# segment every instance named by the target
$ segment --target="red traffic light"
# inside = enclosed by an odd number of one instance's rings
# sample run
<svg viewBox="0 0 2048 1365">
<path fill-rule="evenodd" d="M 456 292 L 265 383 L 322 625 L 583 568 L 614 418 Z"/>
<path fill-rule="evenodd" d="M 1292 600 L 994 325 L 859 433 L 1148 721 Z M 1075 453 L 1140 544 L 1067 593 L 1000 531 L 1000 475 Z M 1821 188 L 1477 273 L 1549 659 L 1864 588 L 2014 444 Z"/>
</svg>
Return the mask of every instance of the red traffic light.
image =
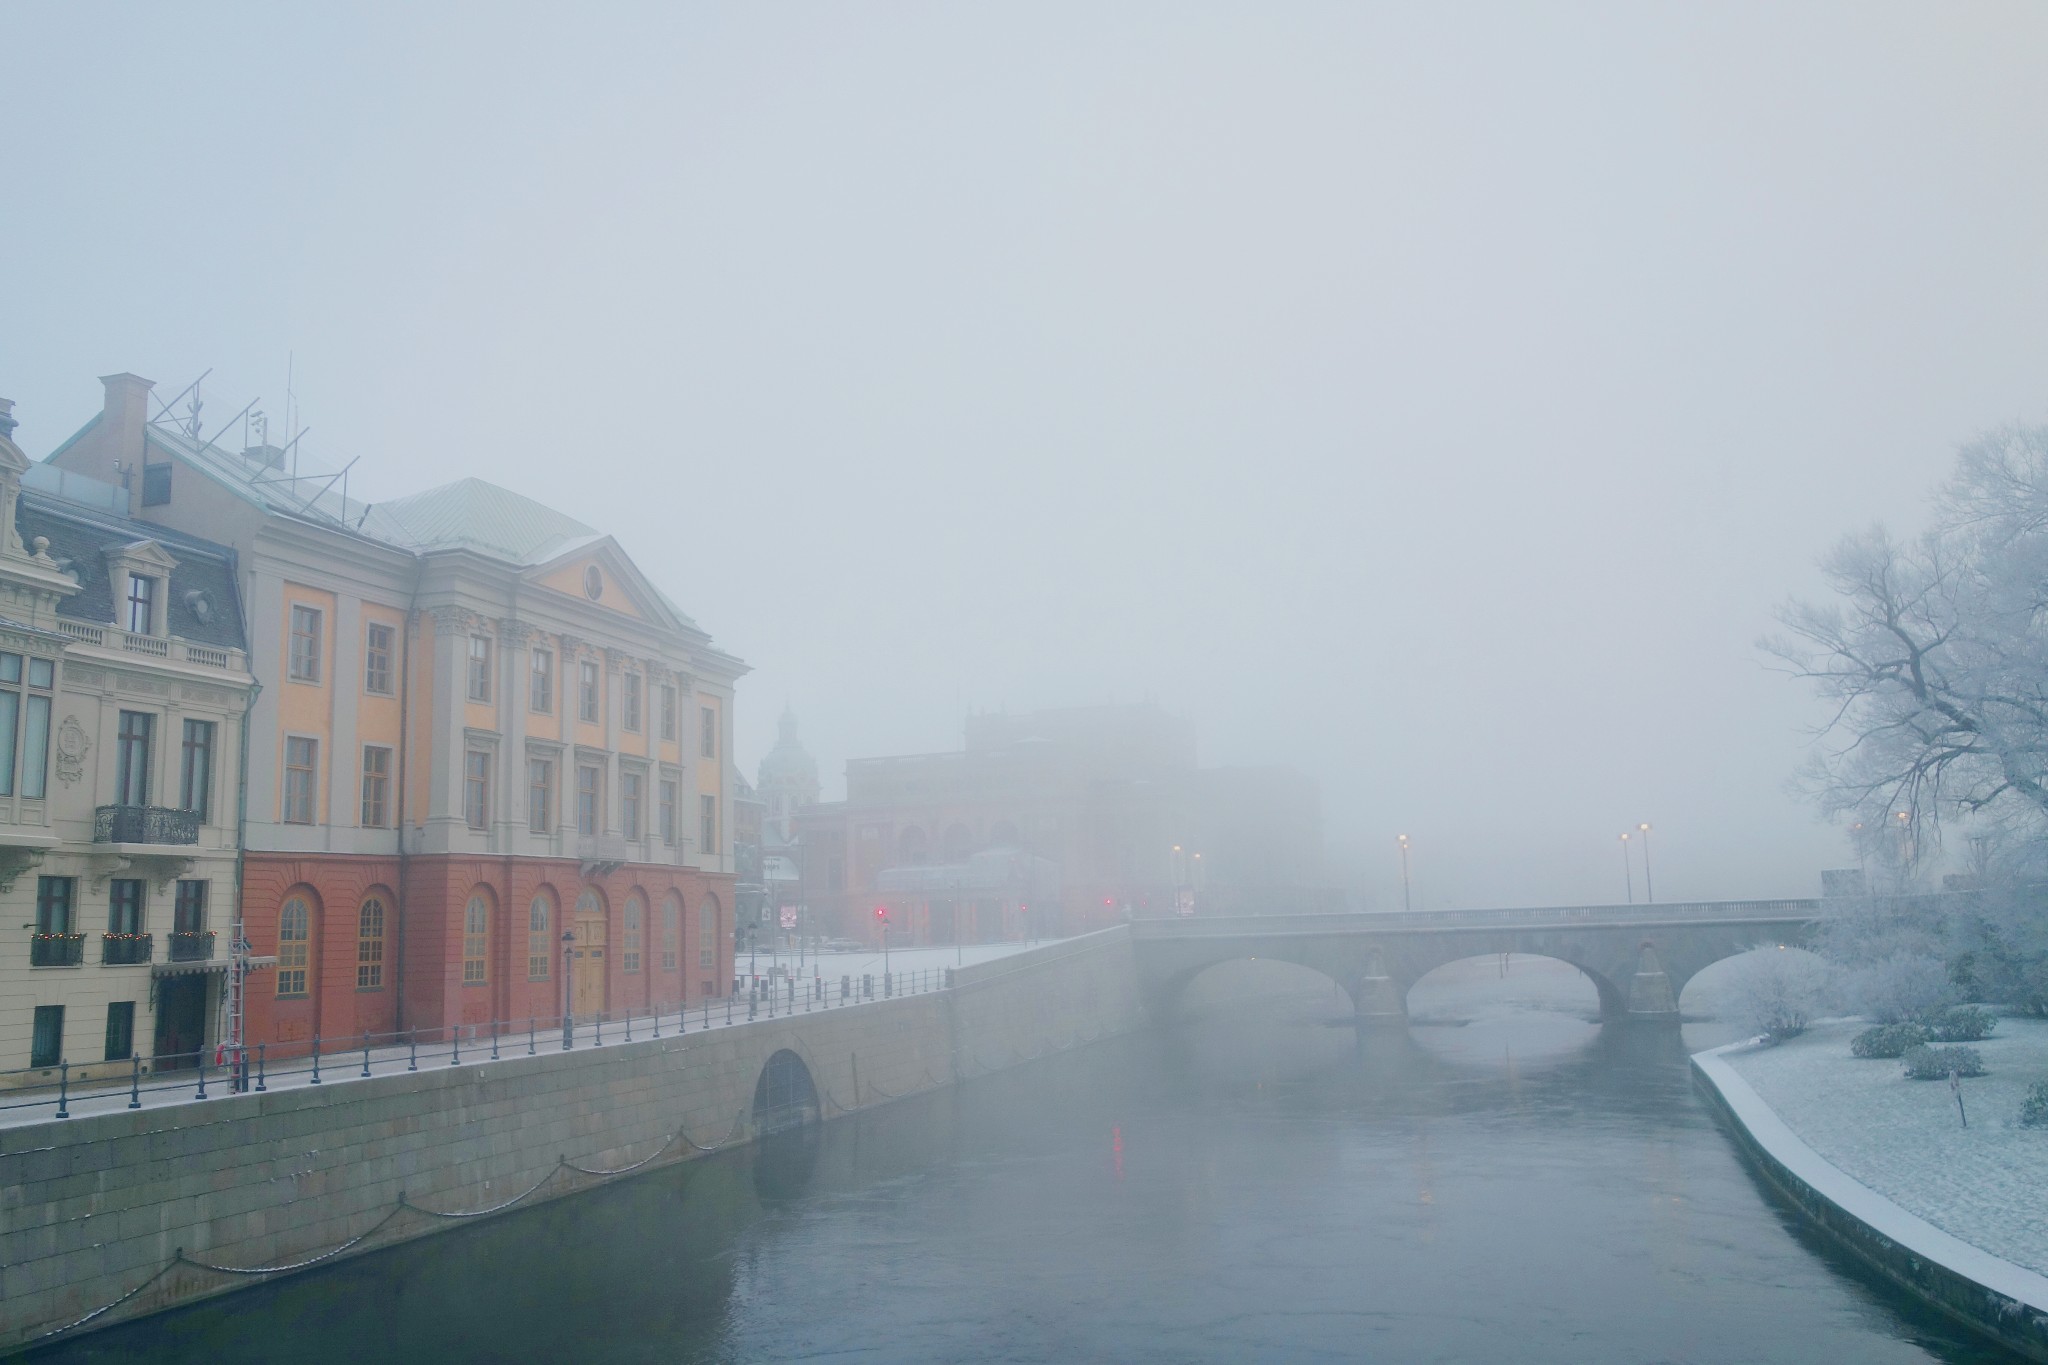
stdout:
<svg viewBox="0 0 2048 1365">
<path fill-rule="evenodd" d="M 888 912 L 886 907 L 878 906 L 874 912 L 878 921 L 885 923 L 888 921 Z"/>
</svg>

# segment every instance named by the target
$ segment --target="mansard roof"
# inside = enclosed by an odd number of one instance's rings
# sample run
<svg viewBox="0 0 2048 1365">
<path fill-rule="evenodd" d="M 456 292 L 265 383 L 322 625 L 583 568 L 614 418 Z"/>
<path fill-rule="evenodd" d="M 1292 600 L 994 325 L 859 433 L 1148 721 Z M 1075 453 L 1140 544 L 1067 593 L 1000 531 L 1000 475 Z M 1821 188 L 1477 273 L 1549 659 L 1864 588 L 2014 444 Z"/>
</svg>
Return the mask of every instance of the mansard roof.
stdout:
<svg viewBox="0 0 2048 1365">
<path fill-rule="evenodd" d="M 79 591 L 63 599 L 56 608 L 59 617 L 102 626 L 117 621 L 117 588 L 112 584 L 107 553 L 143 542 L 156 542 L 175 563 L 168 573 L 167 626 L 170 635 L 213 647 L 245 649 L 233 551 L 209 541 L 77 504 L 25 487 L 18 503 L 17 525 L 25 545 L 42 536 L 48 539 L 47 553 L 79 583 Z"/>
</svg>

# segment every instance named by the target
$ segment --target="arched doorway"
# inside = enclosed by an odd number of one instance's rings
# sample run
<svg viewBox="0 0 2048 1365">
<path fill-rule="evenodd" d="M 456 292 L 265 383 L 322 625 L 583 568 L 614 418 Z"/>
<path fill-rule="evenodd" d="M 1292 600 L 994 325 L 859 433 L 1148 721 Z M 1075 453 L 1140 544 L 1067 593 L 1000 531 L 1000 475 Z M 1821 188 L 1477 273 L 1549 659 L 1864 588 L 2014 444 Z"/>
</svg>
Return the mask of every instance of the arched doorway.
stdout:
<svg viewBox="0 0 2048 1365">
<path fill-rule="evenodd" d="M 577 899 L 574 929 L 572 995 L 574 1013 L 578 1015 L 594 1015 L 606 1009 L 606 953 L 608 940 L 606 908 L 602 894 L 596 887 L 586 887 Z"/>
<path fill-rule="evenodd" d="M 797 1054 L 787 1049 L 780 1049 L 771 1056 L 757 1081 L 753 1107 L 753 1119 L 757 1133 L 772 1133 L 819 1121 L 821 1113 L 816 1087 L 807 1066 Z"/>
</svg>

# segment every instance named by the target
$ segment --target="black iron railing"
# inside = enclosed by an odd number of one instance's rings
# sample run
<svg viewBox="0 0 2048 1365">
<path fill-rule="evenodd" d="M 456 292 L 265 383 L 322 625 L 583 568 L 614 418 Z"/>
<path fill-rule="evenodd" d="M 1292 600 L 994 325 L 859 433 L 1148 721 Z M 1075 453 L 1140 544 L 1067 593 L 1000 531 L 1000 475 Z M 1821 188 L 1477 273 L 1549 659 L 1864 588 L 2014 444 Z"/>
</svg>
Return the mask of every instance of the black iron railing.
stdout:
<svg viewBox="0 0 2048 1365">
<path fill-rule="evenodd" d="M 215 936 L 214 931 L 174 931 L 169 936 L 169 960 L 173 962 L 206 961 L 212 959 Z"/>
<path fill-rule="evenodd" d="M 75 966 L 82 964 L 84 933 L 36 933 L 31 940 L 31 966 Z"/>
<path fill-rule="evenodd" d="M 97 807 L 93 840 L 97 843 L 126 843 L 168 845 L 193 845 L 199 841 L 199 821 L 198 812 L 151 806 L 114 805 Z"/>
<path fill-rule="evenodd" d="M 133 965 L 151 962 L 153 955 L 153 936 L 149 934 L 123 933 L 108 932 L 102 935 L 102 956 L 101 961 L 103 965 Z"/>
</svg>

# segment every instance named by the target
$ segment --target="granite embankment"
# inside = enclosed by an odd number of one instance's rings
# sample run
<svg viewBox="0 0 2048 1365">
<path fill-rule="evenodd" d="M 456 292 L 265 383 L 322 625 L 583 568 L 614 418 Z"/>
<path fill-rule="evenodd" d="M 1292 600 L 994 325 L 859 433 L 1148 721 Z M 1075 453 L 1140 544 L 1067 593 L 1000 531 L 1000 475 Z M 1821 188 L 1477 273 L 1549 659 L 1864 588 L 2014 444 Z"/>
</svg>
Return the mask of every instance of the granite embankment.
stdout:
<svg viewBox="0 0 2048 1365">
<path fill-rule="evenodd" d="M 771 1057 L 786 1049 L 804 1063 L 825 1119 L 1137 1028 L 1143 1021 L 1128 933 L 1120 928 L 960 969 L 947 990 L 682 1035 L 462 1066 L 0 1129 L 0 1353 L 228 1291 L 291 1270 L 426 1235 L 459 1223 L 749 1140 L 760 1130 L 756 1092 Z"/>
</svg>

